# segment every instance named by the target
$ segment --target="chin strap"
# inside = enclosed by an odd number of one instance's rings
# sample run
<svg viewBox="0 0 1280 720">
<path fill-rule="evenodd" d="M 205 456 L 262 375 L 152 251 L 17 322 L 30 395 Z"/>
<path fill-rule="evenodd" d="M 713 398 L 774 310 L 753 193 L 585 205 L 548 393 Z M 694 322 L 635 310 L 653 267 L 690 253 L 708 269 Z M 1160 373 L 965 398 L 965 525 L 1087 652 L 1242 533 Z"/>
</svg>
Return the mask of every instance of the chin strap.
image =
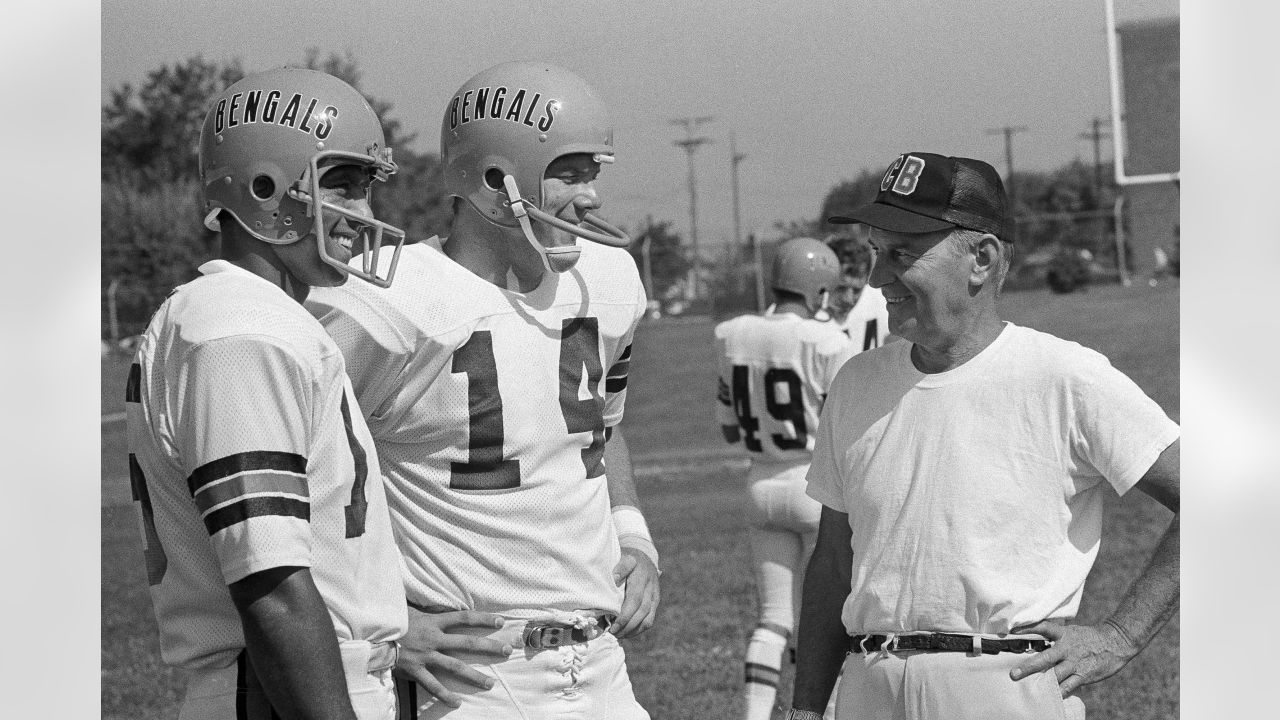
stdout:
<svg viewBox="0 0 1280 720">
<path fill-rule="evenodd" d="M 828 290 L 824 289 L 820 291 L 820 307 L 814 312 L 813 319 L 823 322 L 826 322 L 832 319 L 829 309 L 829 295 Z"/>
<path fill-rule="evenodd" d="M 508 174 L 503 179 L 504 187 L 510 200 L 511 209 L 526 239 L 543 258 L 544 265 L 554 272 L 565 272 L 575 264 L 581 251 L 577 245 L 548 248 L 538 241 L 533 232 L 530 217 L 558 228 L 576 237 L 618 248 L 626 248 L 632 239 L 624 232 L 591 213 L 584 214 L 584 223 L 602 231 L 595 232 L 579 225 L 572 224 L 545 212 L 527 200 L 521 197 L 514 178 Z"/>
</svg>

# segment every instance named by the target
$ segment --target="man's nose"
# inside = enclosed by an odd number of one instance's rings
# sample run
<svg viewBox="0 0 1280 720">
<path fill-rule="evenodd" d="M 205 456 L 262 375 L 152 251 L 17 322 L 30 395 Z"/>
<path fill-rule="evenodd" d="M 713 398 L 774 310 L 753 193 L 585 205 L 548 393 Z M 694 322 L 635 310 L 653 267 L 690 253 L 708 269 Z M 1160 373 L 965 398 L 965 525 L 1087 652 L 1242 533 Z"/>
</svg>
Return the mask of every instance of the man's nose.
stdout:
<svg viewBox="0 0 1280 720">
<path fill-rule="evenodd" d="M 584 210 L 591 210 L 598 209 L 602 206 L 602 202 L 594 186 L 589 185 L 575 197 L 574 203 L 577 208 Z"/>
</svg>

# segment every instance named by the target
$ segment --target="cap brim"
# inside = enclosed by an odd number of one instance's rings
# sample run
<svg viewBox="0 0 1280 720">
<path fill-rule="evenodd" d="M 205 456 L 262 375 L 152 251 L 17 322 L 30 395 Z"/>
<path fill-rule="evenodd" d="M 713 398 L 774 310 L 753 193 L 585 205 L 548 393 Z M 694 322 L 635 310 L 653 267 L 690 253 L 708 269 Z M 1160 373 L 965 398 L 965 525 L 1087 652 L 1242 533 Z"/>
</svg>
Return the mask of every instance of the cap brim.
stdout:
<svg viewBox="0 0 1280 720">
<path fill-rule="evenodd" d="M 827 219 L 831 224 L 865 224 L 879 229 L 904 233 L 927 233 L 956 227 L 953 223 L 922 215 L 897 207 L 880 203 L 872 203 L 859 208 L 845 216 L 832 216 Z"/>
</svg>

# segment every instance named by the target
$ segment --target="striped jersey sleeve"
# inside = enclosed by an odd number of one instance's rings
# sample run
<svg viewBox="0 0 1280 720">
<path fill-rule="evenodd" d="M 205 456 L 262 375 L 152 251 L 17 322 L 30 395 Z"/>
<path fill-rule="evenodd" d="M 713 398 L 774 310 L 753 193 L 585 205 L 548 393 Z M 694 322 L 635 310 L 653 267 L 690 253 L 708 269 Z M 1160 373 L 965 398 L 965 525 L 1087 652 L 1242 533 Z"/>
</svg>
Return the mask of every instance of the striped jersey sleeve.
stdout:
<svg viewBox="0 0 1280 720">
<path fill-rule="evenodd" d="M 287 347 L 262 336 L 234 336 L 208 341 L 191 347 L 182 366 L 185 378 L 174 424 L 177 444 L 185 464 L 186 484 L 218 557 L 226 582 L 230 583 L 258 571 L 281 566 L 311 566 L 311 502 L 307 477 L 309 418 L 316 402 L 313 370 Z"/>
</svg>

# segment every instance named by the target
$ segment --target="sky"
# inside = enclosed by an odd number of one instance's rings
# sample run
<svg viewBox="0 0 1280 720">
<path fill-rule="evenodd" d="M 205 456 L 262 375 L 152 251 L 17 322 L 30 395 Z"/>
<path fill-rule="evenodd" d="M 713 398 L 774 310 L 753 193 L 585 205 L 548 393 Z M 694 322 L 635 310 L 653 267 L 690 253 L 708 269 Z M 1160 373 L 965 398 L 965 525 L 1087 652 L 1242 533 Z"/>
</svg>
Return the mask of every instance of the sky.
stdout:
<svg viewBox="0 0 1280 720">
<path fill-rule="evenodd" d="M 738 167 L 741 234 L 775 237 L 774 223 L 816 218 L 823 198 L 833 186 L 865 169 L 880 172 L 898 153 L 917 149 L 985 159 L 1005 172 L 1004 126 L 1027 128 L 1013 135 L 1014 169 L 1051 170 L 1078 158 L 1092 162 L 1093 143 L 1080 138 L 1095 117 L 1109 118 L 1110 104 L 1103 0 L 989 0 L 985 2 L 906 2 L 895 0 L 754 3 L 735 1 L 616 3 L 584 0 L 338 3 L 312 0 L 177 2 L 106 0 L 102 6 L 101 91 L 144 80 L 147 72 L 198 54 L 215 62 L 240 58 L 248 72 L 302 61 L 307 48 L 352 53 L 363 73 L 362 89 L 393 104 L 390 114 L 418 136 L 414 149 L 436 151 L 442 108 L 466 78 L 500 61 L 532 59 L 559 64 L 582 75 L 609 104 L 614 119 L 617 163 L 605 169 L 599 182 L 604 217 L 634 229 L 649 215 L 690 238 L 689 156 L 674 142 L 690 137 L 677 118 L 713 117 L 693 135 L 708 138 L 693 154 L 699 242 L 709 248 L 734 236 L 730 139 L 743 158 Z M 1117 0 L 1119 20 L 1178 14 L 1177 0 Z"/>
</svg>

